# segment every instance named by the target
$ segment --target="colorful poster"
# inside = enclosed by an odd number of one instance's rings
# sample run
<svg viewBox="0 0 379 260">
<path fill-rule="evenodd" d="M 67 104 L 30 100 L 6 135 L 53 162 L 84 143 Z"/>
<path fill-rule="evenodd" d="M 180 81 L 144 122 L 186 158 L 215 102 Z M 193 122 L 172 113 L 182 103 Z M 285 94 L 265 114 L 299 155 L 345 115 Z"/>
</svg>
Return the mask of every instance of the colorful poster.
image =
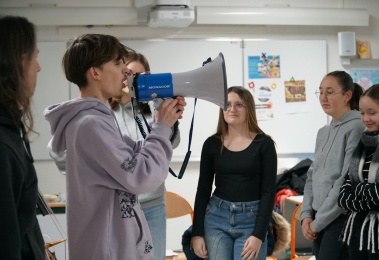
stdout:
<svg viewBox="0 0 379 260">
<path fill-rule="evenodd" d="M 350 70 L 349 73 L 353 79 L 353 81 L 359 84 L 360 85 L 365 89 L 369 88 L 371 86 L 374 84 L 379 84 L 379 70 L 373 69 L 369 69 L 371 70 Z"/>
<path fill-rule="evenodd" d="M 280 78 L 280 56 L 278 55 L 265 55 L 267 54 L 263 52 L 261 56 L 248 56 L 248 75 L 249 79 L 260 78 Z"/>
</svg>

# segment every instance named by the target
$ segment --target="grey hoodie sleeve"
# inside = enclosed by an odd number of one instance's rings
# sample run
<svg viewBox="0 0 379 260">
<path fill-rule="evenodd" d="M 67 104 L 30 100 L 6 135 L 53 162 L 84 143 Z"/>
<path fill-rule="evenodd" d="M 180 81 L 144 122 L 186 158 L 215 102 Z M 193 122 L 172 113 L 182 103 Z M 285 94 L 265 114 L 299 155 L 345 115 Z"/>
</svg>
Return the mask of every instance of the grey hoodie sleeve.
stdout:
<svg viewBox="0 0 379 260">
<path fill-rule="evenodd" d="M 307 177 L 306 182 L 304 188 L 304 194 L 303 198 L 301 215 L 301 219 L 308 218 L 312 218 L 314 214 L 313 213 L 312 204 L 313 198 L 312 179 L 313 169 L 314 163 L 312 163 L 312 164 L 308 170 L 307 173 Z"/>
<path fill-rule="evenodd" d="M 318 210 L 312 225 L 317 232 L 322 230 L 342 213 L 344 210 L 338 206 L 338 198 L 340 189 L 345 179 L 346 174 L 348 173 L 348 169 L 351 157 L 353 152 L 357 145 L 362 133 L 362 124 L 360 120 L 352 121 L 351 131 L 347 132 L 345 136 L 345 154 L 342 168 L 341 175 L 334 183 L 326 199 Z"/>
</svg>

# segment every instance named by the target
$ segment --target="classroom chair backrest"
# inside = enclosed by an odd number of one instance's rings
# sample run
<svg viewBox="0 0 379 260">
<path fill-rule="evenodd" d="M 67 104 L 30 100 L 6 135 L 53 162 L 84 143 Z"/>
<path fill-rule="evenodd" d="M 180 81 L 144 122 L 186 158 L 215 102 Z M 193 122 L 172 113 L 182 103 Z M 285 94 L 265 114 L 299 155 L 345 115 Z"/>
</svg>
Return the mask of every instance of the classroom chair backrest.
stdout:
<svg viewBox="0 0 379 260">
<path fill-rule="evenodd" d="M 178 194 L 173 192 L 167 191 L 166 192 L 166 210 L 167 218 L 175 218 L 183 216 L 189 214 L 191 218 L 191 222 L 193 223 L 194 211 L 192 207 L 188 201 L 184 198 Z"/>
<path fill-rule="evenodd" d="M 296 255 L 296 227 L 297 221 L 301 221 L 300 215 L 302 207 L 302 203 L 299 203 L 295 209 L 292 216 L 291 223 L 291 239 L 290 246 L 291 256 L 291 260 L 304 260 L 309 259 L 313 256 L 300 256 Z"/>
</svg>

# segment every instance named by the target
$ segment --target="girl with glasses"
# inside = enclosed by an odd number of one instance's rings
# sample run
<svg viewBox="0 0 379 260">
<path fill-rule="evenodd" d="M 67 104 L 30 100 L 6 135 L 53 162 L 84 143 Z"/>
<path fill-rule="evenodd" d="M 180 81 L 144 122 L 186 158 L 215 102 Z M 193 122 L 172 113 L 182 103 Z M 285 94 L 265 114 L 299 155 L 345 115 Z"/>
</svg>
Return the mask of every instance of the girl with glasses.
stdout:
<svg viewBox="0 0 379 260">
<path fill-rule="evenodd" d="M 337 202 L 339 190 L 347 173 L 349 164 L 353 151 L 357 144 L 364 127 L 360 119 L 360 115 L 358 109 L 358 104 L 362 89 L 358 84 L 354 84 L 350 75 L 343 71 L 334 71 L 329 73 L 322 79 L 319 89 L 319 98 L 320 104 L 325 113 L 332 118 L 331 122 L 323 127 L 318 131 L 314 156 L 314 161 L 308 170 L 306 183 L 304 189 L 304 195 L 301 214 L 303 234 L 307 240 L 313 241 L 313 252 L 318 260 L 341 259 L 347 259 L 346 255 L 347 251 L 342 245 L 339 239 L 342 228 L 346 220 L 346 212 L 338 206 Z"/>
<path fill-rule="evenodd" d="M 198 257 L 212 260 L 251 259 L 266 259 L 267 249 L 267 241 L 266 237 L 274 203 L 277 165 L 277 156 L 273 140 L 260 129 L 257 122 L 254 99 L 249 90 L 242 87 L 230 87 L 228 91 L 228 106 L 226 111 L 220 109 L 219 120 L 216 133 L 204 142 L 201 157 L 199 178 L 195 202 L 192 244 L 194 252 Z M 212 195 L 213 182 L 215 182 L 215 189 Z"/>
</svg>

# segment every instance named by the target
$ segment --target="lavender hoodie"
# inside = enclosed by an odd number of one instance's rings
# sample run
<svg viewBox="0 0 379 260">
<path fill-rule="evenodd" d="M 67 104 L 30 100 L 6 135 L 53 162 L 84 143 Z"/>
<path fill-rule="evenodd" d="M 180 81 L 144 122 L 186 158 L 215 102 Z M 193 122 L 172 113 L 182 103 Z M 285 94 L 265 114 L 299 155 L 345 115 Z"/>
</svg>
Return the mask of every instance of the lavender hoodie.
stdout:
<svg viewBox="0 0 379 260">
<path fill-rule="evenodd" d="M 137 259 L 141 260 L 152 259 L 153 253 L 153 245 L 148 227 L 138 199 L 137 194 L 148 192 L 160 186 L 166 178 L 172 154 L 172 146 L 169 140 L 171 128 L 161 123 L 153 123 L 151 132 L 145 140 L 134 141 L 126 135 L 122 136 L 110 106 L 95 98 L 83 98 L 72 100 L 46 108 L 44 112 L 45 118 L 50 123 L 52 136 L 51 143 L 53 153 L 60 153 L 67 150 L 66 166 L 67 194 L 67 202 L 66 206 L 69 256 L 70 260 L 97 259 L 117 260 L 124 259 L 132 260 Z"/>
</svg>

